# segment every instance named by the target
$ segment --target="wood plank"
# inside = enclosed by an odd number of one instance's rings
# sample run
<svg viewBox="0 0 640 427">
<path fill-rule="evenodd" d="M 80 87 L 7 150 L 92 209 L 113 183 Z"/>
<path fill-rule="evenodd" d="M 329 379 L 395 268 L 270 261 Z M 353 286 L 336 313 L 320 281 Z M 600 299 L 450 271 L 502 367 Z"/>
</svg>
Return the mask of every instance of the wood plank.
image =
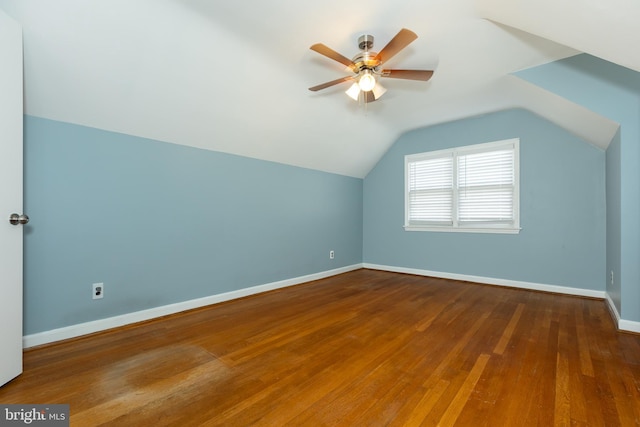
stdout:
<svg viewBox="0 0 640 427">
<path fill-rule="evenodd" d="M 554 421 L 554 426 L 562 427 L 571 425 L 571 399 L 569 383 L 569 366 L 568 355 L 563 351 L 559 349 L 556 360 L 555 396 Z M 560 339 L 565 339 L 564 334 L 560 334 Z"/>
<path fill-rule="evenodd" d="M 577 343 L 580 359 L 580 365 L 583 375 L 594 376 L 593 367 L 590 355 L 587 337 L 588 334 L 585 325 L 583 309 L 575 310 L 576 331 Z"/>
<path fill-rule="evenodd" d="M 500 340 L 494 349 L 493 353 L 501 355 L 504 353 L 505 349 L 508 344 L 510 339 L 517 324 L 524 309 L 524 304 L 520 303 L 517 307 L 509 323 L 505 329 L 502 335 Z"/>
<path fill-rule="evenodd" d="M 440 426 L 446 427 L 455 425 L 456 421 L 467 402 L 486 366 L 491 356 L 486 354 L 481 354 L 464 382 L 461 386 L 437 425 Z"/>
</svg>

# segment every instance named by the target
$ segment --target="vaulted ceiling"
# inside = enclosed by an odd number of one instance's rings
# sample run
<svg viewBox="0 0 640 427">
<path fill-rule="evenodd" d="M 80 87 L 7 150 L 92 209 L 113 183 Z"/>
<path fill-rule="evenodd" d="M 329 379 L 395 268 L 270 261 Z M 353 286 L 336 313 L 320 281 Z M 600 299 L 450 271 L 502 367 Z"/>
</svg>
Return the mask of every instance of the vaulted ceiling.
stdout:
<svg viewBox="0 0 640 427">
<path fill-rule="evenodd" d="M 0 8 L 23 25 L 25 68 L 25 114 L 180 144 L 363 178 L 403 131 L 511 107 L 525 107 L 554 121 L 604 149 L 612 137 L 610 121 L 513 76 L 513 72 L 585 52 L 640 72 L 640 58 L 636 46 L 640 45 L 640 3 L 634 0 L 373 0 L 307 2 L 292 0 L 250 0 L 239 2 L 216 0 L 0 0 Z M 306 88 L 347 75 L 342 65 L 308 49 L 312 44 L 321 42 L 349 58 L 358 52 L 357 38 L 364 33 L 375 36 L 375 50 L 381 48 L 402 28 L 412 29 L 419 38 L 386 64 L 389 68 L 435 69 L 434 77 L 427 83 L 385 78 L 383 84 L 389 91 L 378 101 L 363 106 L 345 96 L 346 83 L 316 93 Z"/>
</svg>

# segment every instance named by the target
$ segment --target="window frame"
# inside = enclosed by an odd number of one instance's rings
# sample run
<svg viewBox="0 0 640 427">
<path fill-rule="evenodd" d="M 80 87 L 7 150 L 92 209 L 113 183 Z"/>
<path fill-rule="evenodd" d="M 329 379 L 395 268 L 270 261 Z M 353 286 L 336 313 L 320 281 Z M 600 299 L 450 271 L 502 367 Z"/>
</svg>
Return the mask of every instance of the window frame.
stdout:
<svg viewBox="0 0 640 427">
<path fill-rule="evenodd" d="M 516 234 L 520 232 L 520 172 L 519 137 L 509 139 L 432 151 L 405 155 L 404 180 L 405 205 L 404 222 L 404 231 L 425 231 L 450 232 L 483 233 Z M 472 225 L 458 222 L 458 156 L 504 150 L 505 148 L 513 149 L 514 156 L 513 221 L 508 223 L 498 222 L 476 223 Z M 453 195 L 451 224 L 444 225 L 428 224 L 410 224 L 409 219 L 410 198 L 409 185 L 409 164 L 419 161 L 440 158 L 453 156 L 453 166 L 452 189 Z"/>
</svg>

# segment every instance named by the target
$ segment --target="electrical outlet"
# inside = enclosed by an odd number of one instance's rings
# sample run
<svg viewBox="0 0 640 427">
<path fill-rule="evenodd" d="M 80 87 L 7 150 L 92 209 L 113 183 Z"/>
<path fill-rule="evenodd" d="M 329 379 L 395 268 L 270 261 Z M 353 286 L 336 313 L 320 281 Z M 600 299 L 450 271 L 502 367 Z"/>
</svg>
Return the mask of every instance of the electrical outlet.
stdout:
<svg viewBox="0 0 640 427">
<path fill-rule="evenodd" d="M 614 283 L 614 272 L 612 269 L 610 272 L 610 283 L 613 287 Z"/>
<path fill-rule="evenodd" d="M 335 255 L 334 251 L 332 249 L 329 253 L 329 257 L 330 259 L 334 259 Z"/>
<path fill-rule="evenodd" d="M 94 283 L 92 286 L 92 291 L 93 291 L 92 295 L 92 299 L 99 299 L 103 298 L 104 294 L 104 284 L 102 283 Z"/>
</svg>

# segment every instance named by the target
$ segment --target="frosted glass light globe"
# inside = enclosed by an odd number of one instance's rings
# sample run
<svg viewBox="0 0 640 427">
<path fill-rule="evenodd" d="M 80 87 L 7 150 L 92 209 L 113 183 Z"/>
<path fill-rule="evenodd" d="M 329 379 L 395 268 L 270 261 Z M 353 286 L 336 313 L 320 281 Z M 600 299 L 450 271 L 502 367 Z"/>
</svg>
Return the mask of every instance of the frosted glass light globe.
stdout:
<svg viewBox="0 0 640 427">
<path fill-rule="evenodd" d="M 372 90 L 375 86 L 376 82 L 375 78 L 371 73 L 370 71 L 366 70 L 365 70 L 360 78 L 358 82 L 358 84 L 361 90 L 367 92 Z"/>
</svg>

